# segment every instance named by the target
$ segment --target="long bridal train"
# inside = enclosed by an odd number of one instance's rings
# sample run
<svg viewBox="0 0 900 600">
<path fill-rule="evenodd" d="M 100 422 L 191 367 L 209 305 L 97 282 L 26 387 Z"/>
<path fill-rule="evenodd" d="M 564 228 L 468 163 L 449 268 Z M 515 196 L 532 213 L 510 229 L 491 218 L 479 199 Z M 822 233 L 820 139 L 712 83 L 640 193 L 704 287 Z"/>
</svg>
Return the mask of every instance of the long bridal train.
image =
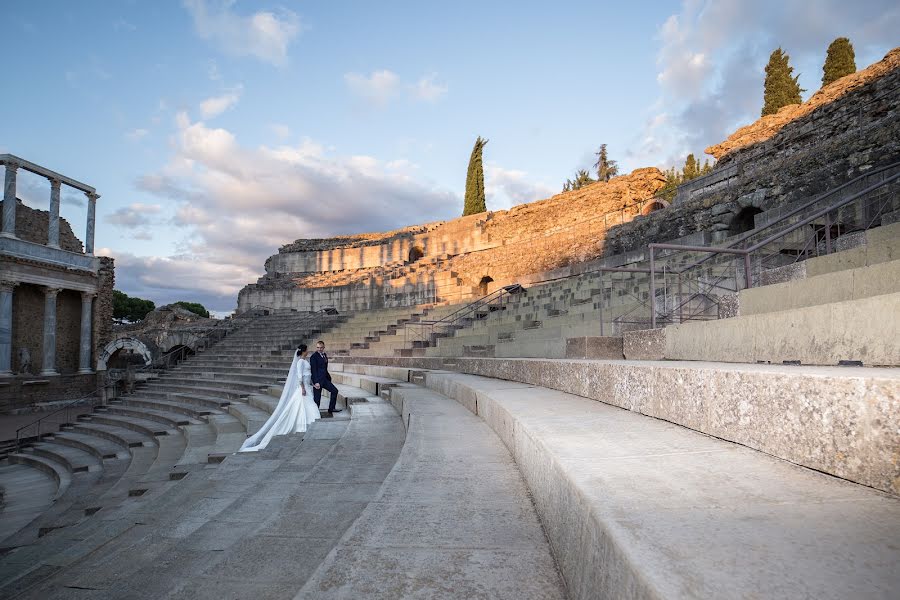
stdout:
<svg viewBox="0 0 900 600">
<path fill-rule="evenodd" d="M 274 436 L 306 431 L 310 423 L 320 418 L 319 410 L 312 398 L 311 368 L 306 358 L 306 345 L 301 345 L 295 354 L 280 398 L 275 410 L 263 426 L 241 446 L 239 452 L 249 452 L 263 450 Z"/>
</svg>

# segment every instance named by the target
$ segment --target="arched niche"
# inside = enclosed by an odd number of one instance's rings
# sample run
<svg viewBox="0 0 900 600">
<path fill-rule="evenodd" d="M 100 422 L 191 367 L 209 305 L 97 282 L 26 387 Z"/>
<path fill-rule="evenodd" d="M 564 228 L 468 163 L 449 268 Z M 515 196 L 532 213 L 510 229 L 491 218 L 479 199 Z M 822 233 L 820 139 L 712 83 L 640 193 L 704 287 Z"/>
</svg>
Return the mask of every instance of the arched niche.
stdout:
<svg viewBox="0 0 900 600">
<path fill-rule="evenodd" d="M 488 275 L 484 275 L 480 280 L 478 286 L 479 294 L 483 296 L 488 294 L 488 288 L 489 284 L 493 282 L 493 278 Z"/>
<path fill-rule="evenodd" d="M 424 255 L 424 250 L 419 246 L 413 246 L 409 251 L 408 258 L 408 262 L 412 263 L 421 259 Z"/>
<path fill-rule="evenodd" d="M 641 210 L 641 215 L 646 215 L 652 212 L 666 208 L 670 205 L 666 200 L 660 199 L 654 199 L 654 200 L 644 205 Z"/>
<path fill-rule="evenodd" d="M 128 337 L 115 340 L 106 345 L 98 357 L 97 366 L 97 370 L 106 370 L 109 362 L 113 355 L 121 351 L 130 351 L 135 354 L 140 356 L 143 360 L 144 365 L 149 365 L 152 361 L 152 355 L 150 351 L 144 343 L 137 339 Z"/>
<path fill-rule="evenodd" d="M 755 228 L 754 216 L 764 211 L 762 209 L 751 205 L 743 208 L 732 217 L 729 227 L 729 235 L 737 235 L 751 230 Z"/>
</svg>

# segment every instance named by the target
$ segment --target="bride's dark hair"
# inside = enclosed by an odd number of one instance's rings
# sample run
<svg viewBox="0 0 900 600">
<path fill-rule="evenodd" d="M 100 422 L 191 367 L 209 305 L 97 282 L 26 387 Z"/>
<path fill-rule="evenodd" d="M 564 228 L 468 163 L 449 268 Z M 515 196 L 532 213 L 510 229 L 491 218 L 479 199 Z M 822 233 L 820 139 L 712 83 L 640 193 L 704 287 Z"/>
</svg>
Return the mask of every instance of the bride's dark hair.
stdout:
<svg viewBox="0 0 900 600">
<path fill-rule="evenodd" d="M 308 347 L 306 344 L 300 344 L 297 349 L 296 356 L 299 357 L 303 354 L 302 353 L 306 351 Z"/>
</svg>

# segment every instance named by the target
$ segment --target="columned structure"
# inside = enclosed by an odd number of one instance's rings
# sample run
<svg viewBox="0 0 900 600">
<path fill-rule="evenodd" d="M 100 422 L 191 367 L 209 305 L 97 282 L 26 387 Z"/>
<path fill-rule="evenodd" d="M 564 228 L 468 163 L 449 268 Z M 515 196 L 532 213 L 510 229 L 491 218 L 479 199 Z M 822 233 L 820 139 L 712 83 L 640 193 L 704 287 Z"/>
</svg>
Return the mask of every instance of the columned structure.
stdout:
<svg viewBox="0 0 900 600">
<path fill-rule="evenodd" d="M 12 160 L 4 160 L 5 170 L 4 198 L 2 215 L 3 217 L 2 230 L 0 230 L 0 236 L 15 238 L 16 204 L 16 183 L 18 164 Z"/>
<path fill-rule="evenodd" d="M 95 360 L 97 352 L 96 343 L 106 344 L 111 318 L 112 273 L 109 260 L 93 257 L 97 193 L 94 187 L 14 155 L 0 153 L 0 164 L 5 168 L 0 236 L 0 387 L 0 412 L 13 408 L 21 408 L 38 401 L 51 401 L 80 396 L 96 389 Z M 82 245 L 59 214 L 63 185 L 78 190 L 87 197 L 86 220 Z M 47 179 L 49 199 L 46 212 L 17 202 L 17 174 L 23 170 Z"/>
<path fill-rule="evenodd" d="M 13 290 L 17 283 L 10 281 L 0 281 L 0 377 L 7 377 L 12 375 L 11 365 L 12 347 L 12 314 Z"/>
<path fill-rule="evenodd" d="M 95 216 L 96 206 L 96 201 L 99 197 L 99 195 L 93 192 L 87 192 L 88 205 L 86 229 L 85 242 L 85 254 L 93 256 L 94 246 Z"/>
<path fill-rule="evenodd" d="M 57 303 L 57 296 L 61 290 L 57 288 L 48 287 L 44 289 L 45 299 L 43 329 L 43 367 L 41 372 L 41 376 L 58 375 L 56 368 L 56 325 Z"/>
<path fill-rule="evenodd" d="M 59 233 L 60 193 L 61 183 L 59 179 L 51 179 L 50 211 L 48 229 L 48 239 L 47 246 L 54 248 L 59 248 Z"/>
<path fill-rule="evenodd" d="M 81 292 L 81 298 L 82 302 L 79 356 L 79 373 L 85 374 L 94 372 L 91 367 L 92 315 L 92 310 L 93 300 L 97 294 L 89 292 Z"/>
</svg>

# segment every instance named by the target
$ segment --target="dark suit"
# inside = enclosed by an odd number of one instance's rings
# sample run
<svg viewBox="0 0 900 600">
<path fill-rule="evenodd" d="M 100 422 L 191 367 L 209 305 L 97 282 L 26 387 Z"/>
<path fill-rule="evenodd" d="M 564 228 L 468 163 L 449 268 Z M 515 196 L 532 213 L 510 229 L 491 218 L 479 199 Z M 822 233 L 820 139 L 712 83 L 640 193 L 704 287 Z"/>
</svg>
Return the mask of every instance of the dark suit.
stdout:
<svg viewBox="0 0 900 600">
<path fill-rule="evenodd" d="M 328 359 L 325 353 L 314 352 L 310 355 L 311 379 L 313 386 L 313 399 L 317 406 L 320 406 L 322 389 L 328 390 L 330 393 L 329 411 L 333 411 L 336 405 L 338 390 L 331 381 L 331 377 L 328 371 Z M 314 384 L 321 386 L 317 389 Z"/>
</svg>

